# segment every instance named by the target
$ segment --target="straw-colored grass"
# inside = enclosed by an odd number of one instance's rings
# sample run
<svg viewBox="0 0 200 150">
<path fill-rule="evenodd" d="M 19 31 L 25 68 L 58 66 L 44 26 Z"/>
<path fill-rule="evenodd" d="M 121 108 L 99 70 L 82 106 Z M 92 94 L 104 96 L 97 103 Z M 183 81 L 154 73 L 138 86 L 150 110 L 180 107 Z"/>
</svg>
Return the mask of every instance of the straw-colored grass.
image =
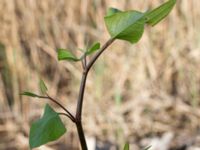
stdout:
<svg viewBox="0 0 200 150">
<path fill-rule="evenodd" d="M 136 150 L 149 144 L 152 137 L 161 137 L 167 133 L 172 133 L 173 139 L 170 143 L 169 147 L 180 147 L 184 145 L 196 145 L 200 143 L 198 134 L 200 118 L 200 30 L 200 13 L 199 9 L 200 5 L 200 0 L 178 0 L 177 5 L 167 19 L 153 28 L 147 26 L 143 37 L 138 44 L 134 45 L 121 41 L 116 41 L 102 56 L 95 65 L 88 78 L 84 104 L 84 116 L 83 116 L 84 128 L 87 136 L 94 137 L 101 141 L 108 141 L 114 144 L 122 145 L 126 140 L 130 141 L 131 145 Z M 77 64 L 69 62 L 58 62 L 56 56 L 56 48 L 68 48 L 79 56 L 78 48 L 84 48 L 95 41 L 99 41 L 103 44 L 109 37 L 105 27 L 103 19 L 107 8 L 111 6 L 119 8 L 123 10 L 132 9 L 145 11 L 150 8 L 158 5 L 164 0 L 125 0 L 123 1 L 115 0 L 14 0 L 0 0 L 0 43 L 6 47 L 0 49 L 0 136 L 3 137 L 0 141 L 0 149 L 8 149 L 9 147 L 22 150 L 28 148 L 28 139 L 29 125 L 35 118 L 40 116 L 46 101 L 19 96 L 22 91 L 27 90 L 38 92 L 38 79 L 42 77 L 49 87 L 49 93 L 56 98 L 75 114 L 76 101 L 81 75 L 81 64 Z M 75 128 L 67 119 L 68 134 L 58 141 L 56 150 L 63 143 L 71 145 L 73 149 L 77 148 L 78 141 Z"/>
</svg>

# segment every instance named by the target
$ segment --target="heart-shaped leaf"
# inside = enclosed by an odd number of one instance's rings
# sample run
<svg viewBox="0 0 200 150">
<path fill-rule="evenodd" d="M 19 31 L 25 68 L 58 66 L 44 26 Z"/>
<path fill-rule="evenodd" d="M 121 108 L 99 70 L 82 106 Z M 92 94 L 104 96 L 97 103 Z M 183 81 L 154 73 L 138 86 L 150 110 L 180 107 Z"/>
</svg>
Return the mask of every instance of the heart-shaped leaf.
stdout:
<svg viewBox="0 0 200 150">
<path fill-rule="evenodd" d="M 148 12 L 148 14 L 147 12 L 145 16 L 146 18 L 146 23 L 147 23 L 153 26 L 160 22 L 163 19 L 168 15 L 176 3 L 176 0 L 169 0 L 169 1 L 163 4 L 155 9 L 152 9 L 154 10 Z"/>
<path fill-rule="evenodd" d="M 48 90 L 46 85 L 45 85 L 44 81 L 40 79 L 39 85 L 41 93 L 44 94 L 46 94 L 47 90 Z"/>
<path fill-rule="evenodd" d="M 58 53 L 57 57 L 58 55 L 58 60 L 66 60 L 75 61 L 79 61 L 80 59 L 73 55 L 71 52 L 64 49 L 58 49 Z"/>
<path fill-rule="evenodd" d="M 126 143 L 123 150 L 129 150 L 129 143 Z"/>
<path fill-rule="evenodd" d="M 89 55 L 95 52 L 96 50 L 100 49 L 100 43 L 98 42 L 96 43 L 95 43 L 86 51 L 86 55 Z"/>
<path fill-rule="evenodd" d="M 21 95 L 33 97 L 40 97 L 38 95 L 31 92 L 25 91 L 26 92 L 21 93 Z"/>
<path fill-rule="evenodd" d="M 38 120 L 33 123 L 31 127 L 30 132 L 29 140 L 30 148 L 33 148 L 38 147 L 49 142 L 56 140 L 63 135 L 66 131 L 66 129 L 59 116 L 48 104 L 46 104 L 45 109 L 45 111 L 41 119 Z"/>
<path fill-rule="evenodd" d="M 132 43 L 136 43 L 141 37 L 143 33 L 144 29 L 145 20 L 144 15 L 145 14 L 137 11 L 125 11 L 127 12 L 121 12 L 115 13 L 115 14 L 110 16 L 106 16 L 104 19 L 108 30 L 112 38 L 120 39 L 128 41 Z"/>
</svg>

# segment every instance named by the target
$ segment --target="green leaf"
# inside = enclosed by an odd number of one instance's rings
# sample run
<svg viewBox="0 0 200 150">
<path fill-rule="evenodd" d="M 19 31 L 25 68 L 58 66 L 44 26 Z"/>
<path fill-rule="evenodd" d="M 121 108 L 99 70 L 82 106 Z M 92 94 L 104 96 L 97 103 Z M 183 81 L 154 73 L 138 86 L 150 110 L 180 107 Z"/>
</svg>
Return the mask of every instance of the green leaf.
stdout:
<svg viewBox="0 0 200 150">
<path fill-rule="evenodd" d="M 64 49 L 58 49 L 58 60 L 66 60 L 75 61 L 79 61 L 80 59 L 75 56 L 70 52 Z"/>
<path fill-rule="evenodd" d="M 93 53 L 97 50 L 100 49 L 100 43 L 98 42 L 96 43 L 95 43 L 87 50 L 86 55 L 89 55 Z"/>
<path fill-rule="evenodd" d="M 176 2 L 176 0 L 169 0 L 169 1 L 163 4 L 157 8 L 152 10 L 145 13 L 133 10 L 129 11 L 125 11 L 123 12 L 117 9 L 111 8 L 109 11 L 108 15 L 104 17 L 105 23 L 109 33 L 110 34 L 112 38 L 125 40 L 131 42 L 131 43 L 135 43 L 139 41 L 144 31 L 144 27 L 145 23 L 149 24 L 153 26 L 159 22 L 169 14 Z"/>
<path fill-rule="evenodd" d="M 148 150 L 152 147 L 150 146 L 149 146 L 144 149 L 144 150 Z"/>
<path fill-rule="evenodd" d="M 129 150 L 129 143 L 126 143 L 123 150 Z"/>
<path fill-rule="evenodd" d="M 40 79 L 39 85 L 41 93 L 44 94 L 46 93 L 48 89 L 47 88 L 47 87 L 44 82 L 44 81 Z"/>
<path fill-rule="evenodd" d="M 139 41 L 139 40 L 142 36 L 144 30 L 144 26 L 145 22 L 144 13 L 136 11 L 133 10 L 133 11 L 120 12 L 116 13 L 113 15 L 104 17 L 104 18 L 106 25 L 107 28 L 112 38 L 120 39 L 128 41 L 132 43 L 135 43 Z"/>
<path fill-rule="evenodd" d="M 116 8 L 112 8 L 112 7 L 108 9 L 107 14 L 106 16 L 110 16 L 116 14 L 114 13 L 122 12 L 122 11 Z"/>
<path fill-rule="evenodd" d="M 56 140 L 62 136 L 66 131 L 66 129 L 59 116 L 48 104 L 46 104 L 45 109 L 45 111 L 41 119 L 38 120 L 33 123 L 30 130 L 29 142 L 30 148 L 33 148 L 38 147 L 49 142 Z"/>
<path fill-rule="evenodd" d="M 31 92 L 26 91 L 22 93 L 21 94 L 21 95 L 33 97 L 39 97 L 39 96 Z"/>
<path fill-rule="evenodd" d="M 176 3 L 176 0 L 169 0 L 169 1 L 163 4 L 155 9 L 154 9 L 150 11 L 145 15 L 146 19 L 146 23 L 147 23 L 153 26 L 155 25 L 165 18 L 170 12 Z"/>
</svg>

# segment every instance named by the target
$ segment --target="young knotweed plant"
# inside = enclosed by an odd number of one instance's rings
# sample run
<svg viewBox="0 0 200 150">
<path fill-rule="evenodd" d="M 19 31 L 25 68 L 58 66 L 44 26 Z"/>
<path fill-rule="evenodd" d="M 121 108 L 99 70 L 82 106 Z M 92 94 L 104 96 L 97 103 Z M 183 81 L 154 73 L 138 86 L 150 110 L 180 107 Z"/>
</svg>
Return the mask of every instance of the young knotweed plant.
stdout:
<svg viewBox="0 0 200 150">
<path fill-rule="evenodd" d="M 31 126 L 29 138 L 30 149 L 40 146 L 49 142 L 54 141 L 58 139 L 67 131 L 64 124 L 60 118 L 61 115 L 67 117 L 76 125 L 80 143 L 82 149 L 87 150 L 87 144 L 85 138 L 85 134 L 82 125 L 82 111 L 86 82 L 88 73 L 93 65 L 102 53 L 117 39 L 127 41 L 133 44 L 138 42 L 141 38 L 143 34 L 145 25 L 149 25 L 154 26 L 166 17 L 170 12 L 176 3 L 176 0 L 169 0 L 155 9 L 144 12 L 136 11 L 137 10 L 122 11 L 115 8 L 110 8 L 107 14 L 104 18 L 105 23 L 108 31 L 111 37 L 102 47 L 99 42 L 96 42 L 85 51 L 84 51 L 82 56 L 78 57 L 76 56 L 68 50 L 64 49 L 58 49 L 58 60 L 66 60 L 74 62 L 81 62 L 83 68 L 82 75 L 77 102 L 76 114 L 74 115 L 62 104 L 57 100 L 51 97 L 48 93 L 47 87 L 44 82 L 40 80 L 39 84 L 41 95 L 36 94 L 31 92 L 25 92 L 21 94 L 24 95 L 43 99 L 47 99 L 56 104 L 63 109 L 64 113 L 55 111 L 51 108 L 49 104 L 46 104 L 43 116 L 38 120 L 34 122 Z M 124 150 L 129 150 L 129 144 L 125 144 Z M 145 150 L 149 149 L 151 147 L 147 147 Z M 88 61 L 88 56 L 90 58 Z"/>
</svg>

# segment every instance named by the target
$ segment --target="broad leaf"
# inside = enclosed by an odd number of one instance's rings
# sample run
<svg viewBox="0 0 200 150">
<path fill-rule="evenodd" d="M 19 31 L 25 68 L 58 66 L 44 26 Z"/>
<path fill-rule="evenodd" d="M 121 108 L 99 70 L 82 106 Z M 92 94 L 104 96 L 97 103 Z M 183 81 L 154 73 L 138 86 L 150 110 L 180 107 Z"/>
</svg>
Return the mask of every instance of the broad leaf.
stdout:
<svg viewBox="0 0 200 150">
<path fill-rule="evenodd" d="M 46 93 L 48 89 L 47 88 L 47 87 L 44 82 L 44 81 L 40 79 L 39 85 L 41 93 L 44 94 Z"/>
<path fill-rule="evenodd" d="M 129 143 L 126 143 L 123 150 L 129 150 Z"/>
<path fill-rule="evenodd" d="M 116 8 L 112 8 L 112 7 L 108 9 L 107 14 L 106 16 L 110 16 L 116 14 L 114 13 L 122 12 L 122 11 Z"/>
<path fill-rule="evenodd" d="M 136 11 L 125 11 L 127 12 L 121 12 L 115 13 L 115 14 L 110 16 L 106 16 L 104 19 L 108 30 L 112 38 L 120 39 L 128 41 L 132 43 L 136 43 L 142 36 L 144 30 L 144 26 L 145 22 L 144 13 Z"/>
<path fill-rule="evenodd" d="M 95 43 L 87 50 L 86 55 L 89 55 L 93 53 L 97 50 L 100 49 L 100 43 L 98 42 L 96 43 Z"/>
<path fill-rule="evenodd" d="M 139 41 L 144 31 L 144 27 L 145 23 L 152 25 L 152 26 L 156 24 L 166 17 L 172 9 L 176 2 L 176 0 L 169 0 L 169 1 L 163 4 L 157 8 L 152 10 L 145 13 L 139 12 L 134 10 L 130 11 L 127 11 L 123 12 L 117 9 L 111 8 L 109 11 L 109 12 L 105 18 L 104 16 L 105 23 L 110 35 L 111 35 L 112 38 L 125 40 L 131 42 L 131 43 L 135 43 Z"/>
<path fill-rule="evenodd" d="M 56 140 L 63 135 L 66 131 L 66 129 L 59 116 L 48 104 L 46 104 L 45 109 L 45 111 L 41 119 L 38 120 L 33 123 L 31 127 L 30 132 L 29 140 L 30 148 L 33 148 L 38 147 L 49 142 Z"/>
<path fill-rule="evenodd" d="M 58 49 L 58 60 L 66 60 L 75 61 L 79 61 L 80 59 L 75 56 L 70 52 L 66 50 L 62 49 Z"/>
<path fill-rule="evenodd" d="M 21 95 L 33 97 L 40 97 L 38 95 L 31 92 L 25 91 L 26 92 L 21 93 Z"/>
<path fill-rule="evenodd" d="M 151 11 L 150 11 L 145 15 L 146 19 L 146 23 L 147 23 L 153 26 L 160 22 L 163 19 L 168 15 L 176 3 L 176 0 L 169 0 L 169 1 L 163 4 L 155 9 L 154 9 Z"/>
</svg>

